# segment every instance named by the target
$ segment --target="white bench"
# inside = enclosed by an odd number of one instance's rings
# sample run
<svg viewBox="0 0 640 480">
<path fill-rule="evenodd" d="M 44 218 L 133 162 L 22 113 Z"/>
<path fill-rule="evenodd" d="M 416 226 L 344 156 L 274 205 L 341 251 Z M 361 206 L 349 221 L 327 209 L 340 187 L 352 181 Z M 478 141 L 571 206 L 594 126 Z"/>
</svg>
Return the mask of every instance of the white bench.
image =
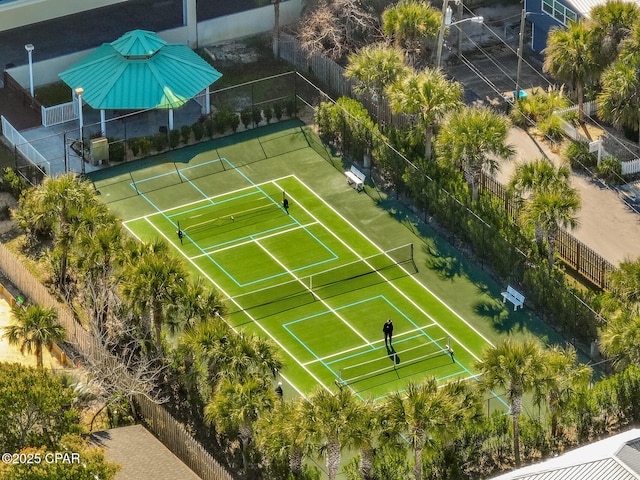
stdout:
<svg viewBox="0 0 640 480">
<path fill-rule="evenodd" d="M 514 311 L 516 311 L 518 307 L 522 308 L 525 298 L 523 294 L 519 292 L 509 285 L 506 291 L 502 292 L 503 300 L 504 304 L 508 299 L 514 306 Z"/>
<path fill-rule="evenodd" d="M 347 179 L 347 183 L 358 191 L 362 190 L 364 186 L 365 175 L 361 172 L 353 165 L 350 170 L 345 172 Z"/>
</svg>

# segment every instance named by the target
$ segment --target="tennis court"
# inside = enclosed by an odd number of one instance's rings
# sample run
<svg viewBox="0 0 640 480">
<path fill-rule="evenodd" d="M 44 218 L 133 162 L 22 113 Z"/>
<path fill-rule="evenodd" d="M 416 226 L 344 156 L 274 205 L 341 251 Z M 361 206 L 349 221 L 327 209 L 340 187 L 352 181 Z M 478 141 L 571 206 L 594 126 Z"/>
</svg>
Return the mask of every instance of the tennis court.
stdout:
<svg viewBox="0 0 640 480">
<path fill-rule="evenodd" d="M 317 386 L 350 388 L 362 398 L 381 398 L 395 390 L 401 390 L 408 380 L 434 376 L 443 382 L 472 376 L 471 367 L 488 341 L 417 278 L 413 243 L 402 243 L 383 250 L 325 199 L 322 191 L 309 185 L 313 169 L 325 170 L 327 193 L 357 200 L 360 194 L 348 187 L 343 176 L 321 158 L 313 144 L 314 136 L 303 127 L 297 125 L 263 130 L 261 137 L 236 135 L 235 143 L 228 138 L 172 152 L 150 163 L 92 178 L 102 198 L 120 215 L 127 229 L 140 240 L 162 237 L 185 259 L 193 273 L 209 280 L 225 297 L 228 313 L 226 320 L 236 328 L 268 336 L 280 347 L 287 365 L 283 377 L 301 393 L 308 393 Z M 386 348 L 381 326 L 387 318 L 394 319 L 393 346 Z"/>
</svg>

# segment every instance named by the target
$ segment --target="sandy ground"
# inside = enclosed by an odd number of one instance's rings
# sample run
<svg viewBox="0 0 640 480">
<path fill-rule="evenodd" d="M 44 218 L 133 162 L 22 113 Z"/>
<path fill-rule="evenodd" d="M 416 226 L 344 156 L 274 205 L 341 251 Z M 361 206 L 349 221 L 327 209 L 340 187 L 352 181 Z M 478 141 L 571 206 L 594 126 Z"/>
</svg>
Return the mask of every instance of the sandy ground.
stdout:
<svg viewBox="0 0 640 480">
<path fill-rule="evenodd" d="M 34 367 L 36 366 L 36 359 L 35 355 L 26 353 L 22 355 L 19 348 L 9 345 L 8 341 L 3 336 L 5 326 L 11 325 L 12 321 L 11 308 L 7 302 L 3 297 L 0 301 L 0 362 L 15 362 Z M 43 364 L 45 368 L 58 369 L 63 368 L 56 358 L 51 356 L 46 347 L 43 352 Z"/>
<path fill-rule="evenodd" d="M 582 207 L 578 214 L 579 226 L 570 233 L 615 265 L 626 259 L 636 259 L 640 256 L 640 215 L 633 212 L 625 205 L 616 191 L 596 182 L 584 175 L 573 173 L 570 182 L 580 192 Z M 563 161 L 558 155 L 551 151 L 547 144 L 532 139 L 526 132 L 512 127 L 507 140 L 516 147 L 517 155 L 512 162 L 501 162 L 501 169 L 497 176 L 498 181 L 506 185 L 517 161 L 531 160 L 545 155 L 558 165 Z"/>
</svg>

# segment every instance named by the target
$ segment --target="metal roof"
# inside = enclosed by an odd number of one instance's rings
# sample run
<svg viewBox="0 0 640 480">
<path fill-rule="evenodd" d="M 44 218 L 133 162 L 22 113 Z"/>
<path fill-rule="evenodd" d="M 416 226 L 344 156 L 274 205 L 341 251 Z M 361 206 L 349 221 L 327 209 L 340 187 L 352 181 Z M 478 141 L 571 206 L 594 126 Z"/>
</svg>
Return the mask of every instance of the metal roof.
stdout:
<svg viewBox="0 0 640 480">
<path fill-rule="evenodd" d="M 590 12 L 593 7 L 605 4 L 605 0 L 565 0 L 565 4 L 566 3 L 574 7 L 573 9 L 583 17 L 590 18 Z M 640 4 L 640 0 L 627 0 L 633 3 Z"/>
<path fill-rule="evenodd" d="M 223 75 L 185 45 L 168 44 L 151 31 L 135 30 L 127 33 L 115 41 L 101 46 L 92 53 L 67 70 L 59 74 L 60 78 L 73 89 L 80 87 L 84 88 L 83 100 L 94 109 L 121 109 L 130 110 L 154 108 L 166 109 L 180 107 L 218 79 Z"/>
<path fill-rule="evenodd" d="M 496 476 L 493 480 L 640 480 L 640 429 L 632 429 L 627 431 L 575 449 L 553 458 Z"/>
</svg>

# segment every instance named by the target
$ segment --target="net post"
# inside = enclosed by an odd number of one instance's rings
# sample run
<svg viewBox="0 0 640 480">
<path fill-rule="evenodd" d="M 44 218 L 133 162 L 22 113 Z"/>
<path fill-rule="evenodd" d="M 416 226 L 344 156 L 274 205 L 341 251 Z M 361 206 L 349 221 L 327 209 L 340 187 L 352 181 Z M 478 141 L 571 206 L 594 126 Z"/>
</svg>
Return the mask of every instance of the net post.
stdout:
<svg viewBox="0 0 640 480">
<path fill-rule="evenodd" d="M 135 180 L 134 180 L 131 172 L 129 172 L 130 177 L 134 188 L 137 194 L 140 195 L 140 192 L 137 187 Z"/>
</svg>

